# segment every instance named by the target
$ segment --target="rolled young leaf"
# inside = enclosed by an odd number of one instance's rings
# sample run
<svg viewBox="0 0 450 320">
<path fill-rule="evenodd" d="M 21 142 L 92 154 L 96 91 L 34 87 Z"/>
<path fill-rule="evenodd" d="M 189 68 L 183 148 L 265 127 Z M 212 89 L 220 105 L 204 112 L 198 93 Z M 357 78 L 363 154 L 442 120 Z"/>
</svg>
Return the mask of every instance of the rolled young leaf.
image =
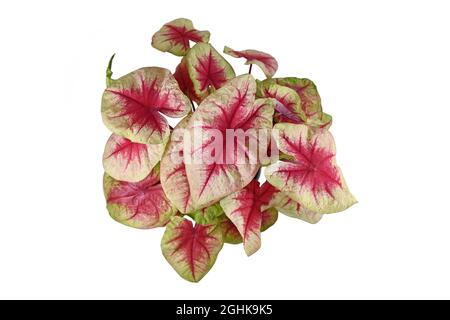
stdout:
<svg viewBox="0 0 450 320">
<path fill-rule="evenodd" d="M 237 51 L 225 46 L 223 52 L 234 57 L 239 58 L 244 58 L 247 60 L 245 64 L 248 65 L 255 64 L 261 68 L 267 78 L 273 77 L 276 72 L 278 68 L 278 64 L 275 58 L 269 54 L 260 51 L 249 49 L 247 50 Z"/>
<path fill-rule="evenodd" d="M 128 226 L 143 229 L 147 229 L 164 226 L 177 211 L 175 207 L 168 200 L 159 182 L 159 169 L 158 166 L 143 180 L 136 183 L 120 181 L 116 180 L 107 174 L 104 175 L 104 190 L 107 203 L 107 208 L 112 218 L 121 223 Z"/>
<path fill-rule="evenodd" d="M 331 126 L 331 116 L 327 114 L 323 113 L 320 96 L 315 85 L 311 80 L 304 78 L 286 77 L 288 78 L 279 78 L 267 79 L 258 84 L 263 88 L 268 88 L 274 85 L 278 85 L 284 87 L 294 90 L 300 98 L 300 107 L 304 116 L 299 119 L 285 114 L 281 110 L 275 122 L 304 123 L 316 127 L 327 128 Z"/>
<path fill-rule="evenodd" d="M 186 162 L 185 168 L 190 187 L 193 206 L 196 210 L 205 207 L 218 201 L 224 197 L 243 188 L 252 180 L 260 166 L 258 159 L 258 150 L 250 149 L 245 140 L 241 139 L 234 139 L 226 145 L 226 137 L 229 132 L 249 133 L 248 138 L 253 140 L 258 147 L 258 136 L 254 135 L 255 131 L 262 129 L 270 129 L 272 125 L 273 105 L 273 100 L 255 100 L 254 96 L 256 88 L 255 79 L 250 75 L 245 75 L 233 79 L 223 87 L 212 94 L 200 104 L 190 121 L 189 129 L 190 139 L 189 143 L 184 142 L 184 155 Z"/>
<path fill-rule="evenodd" d="M 186 54 L 190 47 L 190 41 L 195 42 L 208 42 L 210 37 L 209 31 L 199 31 L 194 28 L 191 20 L 183 18 L 179 18 L 165 24 L 163 26 L 160 30 L 153 35 L 152 40 L 152 46 L 157 49 L 163 52 L 169 52 L 178 56 L 182 56 Z"/>
<path fill-rule="evenodd" d="M 153 168 L 161 159 L 165 147 L 165 143 L 157 144 L 145 144 L 135 143 L 123 137 L 113 134 L 112 133 L 106 144 L 103 156 L 103 165 L 106 173 L 117 180 L 132 182 L 137 182 L 142 180 L 148 176 Z"/>
<path fill-rule="evenodd" d="M 180 90 L 175 79 L 167 69 L 156 67 L 150 67 L 137 70 L 116 80 L 112 81 L 110 86 L 105 90 L 102 99 L 102 115 L 104 123 L 113 133 L 125 137 L 133 142 L 155 144 L 160 144 L 167 140 L 170 133 L 170 129 L 166 119 L 161 114 L 176 118 L 185 116 L 191 109 L 190 101 Z"/>
<path fill-rule="evenodd" d="M 301 100 L 301 107 L 307 119 L 322 119 L 322 110 L 321 99 L 316 86 L 313 81 L 303 78 L 288 77 L 286 78 L 279 78 L 273 79 L 277 84 L 288 87 L 294 90 L 299 96 Z"/>
<path fill-rule="evenodd" d="M 327 130 L 311 130 L 307 125 L 280 123 L 273 128 L 279 133 L 274 137 L 280 150 L 294 158 L 290 161 L 281 161 L 266 168 L 265 172 L 266 178 L 272 185 L 286 193 L 289 197 L 305 206 L 309 210 L 319 213 L 330 213 L 342 211 L 354 204 L 356 200 L 349 191 L 341 172 L 335 161 L 335 146 L 333 138 Z"/>
<path fill-rule="evenodd" d="M 197 224 L 194 226 L 191 221 L 175 215 L 167 226 L 161 242 L 162 253 L 166 259 L 179 275 L 186 280 L 193 282 L 198 282 L 205 276 L 215 263 L 218 254 L 223 246 L 223 240 L 222 231 L 218 224 L 204 225 Z"/>
<path fill-rule="evenodd" d="M 298 95 L 294 90 L 284 86 L 282 86 L 270 81 L 257 81 L 257 91 L 256 95 L 260 98 L 271 98 L 276 100 L 276 104 L 275 108 L 276 112 L 275 119 L 279 122 L 283 122 L 302 123 L 306 121 L 306 117 L 302 109 L 300 97 Z"/>
</svg>

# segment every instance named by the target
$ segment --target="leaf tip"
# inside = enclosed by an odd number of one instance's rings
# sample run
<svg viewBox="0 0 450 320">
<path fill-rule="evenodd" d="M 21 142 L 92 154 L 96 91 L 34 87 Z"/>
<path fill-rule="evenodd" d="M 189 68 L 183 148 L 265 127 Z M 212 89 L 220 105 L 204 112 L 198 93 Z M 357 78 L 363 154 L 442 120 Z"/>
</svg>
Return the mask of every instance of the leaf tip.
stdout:
<svg viewBox="0 0 450 320">
<path fill-rule="evenodd" d="M 112 69 L 112 65 L 114 58 L 116 54 L 114 53 L 111 57 L 108 63 L 108 64 L 106 72 L 106 84 L 108 88 L 111 85 L 112 81 L 112 73 L 113 75 Z"/>
</svg>

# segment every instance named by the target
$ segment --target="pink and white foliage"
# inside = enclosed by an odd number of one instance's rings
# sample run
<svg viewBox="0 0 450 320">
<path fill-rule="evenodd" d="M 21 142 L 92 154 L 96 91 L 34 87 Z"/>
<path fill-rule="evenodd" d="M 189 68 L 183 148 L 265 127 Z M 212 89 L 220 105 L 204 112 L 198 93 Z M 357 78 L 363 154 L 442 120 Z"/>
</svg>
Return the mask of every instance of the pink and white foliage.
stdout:
<svg viewBox="0 0 450 320">
<path fill-rule="evenodd" d="M 191 221 L 175 215 L 167 226 L 161 242 L 162 253 L 171 266 L 175 269 L 178 274 L 185 279 L 192 282 L 197 282 L 201 280 L 213 266 L 219 253 L 223 246 L 223 237 L 221 228 L 216 224 L 205 225 L 197 224 L 193 225 Z"/>
<path fill-rule="evenodd" d="M 269 54 L 264 52 L 251 49 L 239 51 L 231 49 L 230 47 L 224 46 L 224 53 L 225 53 L 236 58 L 246 58 L 246 65 L 250 65 L 255 64 L 261 68 L 267 78 L 273 77 L 276 72 L 278 68 L 278 63 L 274 57 Z"/>
<path fill-rule="evenodd" d="M 145 144 L 135 143 L 123 137 L 113 134 L 112 133 L 106 144 L 103 156 L 103 165 L 106 173 L 117 180 L 132 182 L 137 182 L 142 180 L 149 175 L 151 171 L 161 159 L 165 147 L 165 143 L 157 144 Z"/>
<path fill-rule="evenodd" d="M 102 115 L 104 123 L 113 133 L 125 137 L 133 142 L 155 144 L 159 144 L 164 142 L 168 139 L 170 132 L 169 125 L 163 115 L 176 118 L 185 116 L 191 109 L 191 105 L 189 100 L 181 91 L 175 79 L 172 75 L 169 70 L 157 67 L 149 67 L 134 71 L 116 80 L 111 80 L 110 86 L 105 89 L 102 99 Z"/>
<path fill-rule="evenodd" d="M 354 204 L 356 200 L 348 189 L 340 169 L 336 164 L 335 155 L 336 151 L 333 136 L 326 130 L 314 130 L 305 125 L 298 124 L 278 123 L 274 128 L 278 134 L 274 136 L 280 151 L 292 157 L 290 161 L 281 161 L 266 168 L 265 174 L 266 178 L 271 184 L 308 209 L 318 213 L 330 213 L 342 211 Z"/>
<path fill-rule="evenodd" d="M 184 130 L 187 126 L 190 120 L 191 116 L 189 115 L 178 124 L 173 131 L 171 137 L 161 161 L 161 184 L 167 196 L 170 200 L 177 208 L 183 214 L 191 212 L 195 210 L 194 204 L 191 195 L 191 188 L 187 177 L 184 156 Z"/>
<path fill-rule="evenodd" d="M 152 171 L 144 180 L 137 182 L 118 181 L 105 173 L 104 178 L 104 191 L 107 203 L 107 208 L 112 218 L 117 221 L 128 226 L 143 229 L 147 229 L 165 226 L 173 215 L 175 215 L 177 211 L 167 198 L 159 182 L 159 167 L 157 166 Z"/>
<path fill-rule="evenodd" d="M 204 99 L 212 92 L 224 86 L 227 82 L 235 77 L 235 73 L 232 67 L 216 49 L 209 44 L 203 43 L 197 43 L 194 47 L 190 49 L 177 68 L 174 75 L 184 93 L 192 100 L 199 104 Z"/>
<path fill-rule="evenodd" d="M 143 229 L 166 227 L 161 243 L 162 254 L 181 277 L 192 282 L 199 282 L 211 269 L 224 243 L 243 244 L 244 250 L 249 257 L 261 247 L 261 234 L 276 223 L 279 213 L 314 224 L 326 214 L 342 211 L 356 203 L 345 182 L 336 160 L 334 140 L 329 131 L 333 118 L 323 111 L 321 99 L 314 83 L 310 79 L 293 77 L 273 78 L 279 65 L 272 55 L 256 50 L 234 50 L 225 46 L 224 53 L 237 58 L 244 58 L 249 67 L 249 74 L 237 76 L 228 61 L 209 43 L 210 32 L 196 30 L 190 20 L 181 18 L 167 23 L 152 37 L 152 47 L 182 57 L 173 75 L 167 69 L 156 67 L 141 68 L 117 79 L 112 79 L 111 59 L 106 72 L 106 88 L 103 93 L 101 113 L 105 126 L 113 132 L 105 146 L 103 161 L 105 171 L 103 184 L 108 212 L 113 219 L 127 226 Z M 253 64 L 259 65 L 267 78 L 261 81 L 255 80 L 251 74 Z M 166 117 L 183 118 L 173 129 Z M 263 170 L 267 181 L 261 185 L 258 180 Z"/>
<path fill-rule="evenodd" d="M 249 256 L 256 252 L 261 247 L 261 232 L 267 229 L 276 222 L 278 216 L 276 211 L 269 207 L 266 211 L 261 209 L 269 201 L 271 196 L 268 191 L 266 186 L 262 189 L 257 180 L 252 180 L 246 187 L 226 197 L 219 202 L 228 218 L 234 225 L 243 239 L 245 253 Z M 227 234 L 236 235 L 232 228 L 224 224 L 227 229 Z M 235 239 L 235 236 L 231 239 Z"/>
<path fill-rule="evenodd" d="M 152 40 L 152 46 L 157 49 L 163 52 L 169 52 L 178 56 L 182 56 L 186 54 L 190 47 L 190 42 L 209 42 L 210 33 L 207 31 L 200 31 L 195 29 L 191 20 L 183 18 L 179 18 L 165 24 L 163 26 L 160 30 L 153 35 Z"/>
<path fill-rule="evenodd" d="M 258 157 L 259 151 L 249 147 L 248 139 L 258 147 L 259 136 L 257 130 L 266 130 L 272 128 L 273 104 L 272 100 L 255 100 L 256 83 L 252 75 L 244 75 L 235 78 L 206 98 L 200 105 L 190 120 L 188 128 L 189 140 L 185 140 L 184 151 L 185 167 L 194 208 L 199 209 L 216 202 L 228 195 L 245 187 L 253 178 L 260 167 Z M 234 134 L 237 132 L 245 136 L 248 132 L 247 139 L 241 139 Z"/>
</svg>

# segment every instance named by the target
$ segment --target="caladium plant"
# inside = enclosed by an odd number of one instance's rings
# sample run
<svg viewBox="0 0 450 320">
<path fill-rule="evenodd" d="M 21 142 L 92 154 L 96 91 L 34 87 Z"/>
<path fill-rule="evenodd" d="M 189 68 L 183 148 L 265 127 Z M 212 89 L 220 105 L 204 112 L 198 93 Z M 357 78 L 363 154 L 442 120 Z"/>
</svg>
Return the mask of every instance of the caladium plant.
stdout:
<svg viewBox="0 0 450 320">
<path fill-rule="evenodd" d="M 279 213 L 313 224 L 318 223 L 324 215 L 342 211 L 356 203 L 337 164 L 335 142 L 329 130 L 333 118 L 324 112 L 316 85 L 309 79 L 297 77 L 275 77 L 279 64 L 272 55 L 258 50 L 249 49 L 238 51 L 226 46 L 222 52 L 235 58 L 244 58 L 250 70 L 247 74 L 237 75 L 229 62 L 209 43 L 210 32 L 195 29 L 191 20 L 180 18 L 164 24 L 152 37 L 152 47 L 179 56 L 180 60 L 173 74 L 168 69 L 157 67 L 143 67 L 117 79 L 112 78 L 112 57 L 108 65 L 101 109 L 103 121 L 112 133 L 106 144 L 103 155 L 104 177 L 104 192 L 109 213 L 113 219 L 125 225 L 139 229 L 166 228 L 161 243 L 163 256 L 180 276 L 189 281 L 198 282 L 207 274 L 214 264 L 224 244 L 242 244 L 245 253 L 250 256 L 259 250 L 262 244 L 262 233 L 275 224 Z M 261 68 L 266 79 L 255 79 L 251 73 L 253 64 Z M 177 125 L 171 127 L 165 117 L 181 118 Z"/>
</svg>

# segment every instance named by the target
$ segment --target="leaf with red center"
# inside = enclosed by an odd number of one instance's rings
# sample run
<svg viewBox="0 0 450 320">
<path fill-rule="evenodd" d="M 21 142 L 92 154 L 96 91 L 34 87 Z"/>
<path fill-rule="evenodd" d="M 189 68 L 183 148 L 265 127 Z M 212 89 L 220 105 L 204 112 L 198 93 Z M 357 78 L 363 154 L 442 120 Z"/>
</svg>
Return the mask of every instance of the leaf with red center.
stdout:
<svg viewBox="0 0 450 320">
<path fill-rule="evenodd" d="M 184 130 L 188 124 L 191 116 L 187 116 L 177 125 L 172 133 L 171 137 L 161 161 L 161 184 L 167 196 L 180 212 L 185 214 L 195 210 L 192 200 L 189 182 L 187 177 L 184 159 Z"/>
<path fill-rule="evenodd" d="M 335 148 L 334 139 L 327 130 L 310 130 L 307 125 L 281 123 L 274 126 L 274 137 L 280 150 L 293 158 L 289 161 L 278 162 L 266 168 L 265 173 L 267 180 L 274 186 L 285 193 L 294 200 L 302 204 L 305 208 L 318 213 L 330 213 L 342 211 L 354 204 L 356 200 L 349 191 L 341 172 L 335 161 Z"/>
<path fill-rule="evenodd" d="M 153 47 L 163 52 L 169 52 L 178 56 L 182 56 L 186 54 L 190 47 L 190 41 L 195 42 L 203 42 L 207 43 L 209 41 L 210 35 L 209 31 L 199 31 L 194 28 L 191 20 L 183 18 L 179 18 L 167 23 L 157 32 L 153 35 L 152 42 Z"/>
<path fill-rule="evenodd" d="M 276 72 L 278 68 L 278 64 L 275 58 L 269 54 L 259 51 L 250 49 L 248 50 L 237 51 L 225 46 L 224 49 L 224 53 L 232 56 L 238 58 L 244 58 L 247 60 L 245 64 L 248 65 L 255 64 L 259 66 L 265 74 L 267 78 L 273 77 Z"/>
<path fill-rule="evenodd" d="M 162 253 L 166 259 L 179 275 L 186 280 L 193 282 L 198 282 L 205 276 L 215 263 L 218 254 L 223 246 L 223 238 L 221 228 L 217 225 L 203 225 L 197 224 L 194 226 L 191 221 L 178 216 L 175 216 L 167 226 L 161 242 Z"/>
<path fill-rule="evenodd" d="M 142 229 L 147 229 L 164 226 L 177 211 L 175 207 L 168 200 L 159 182 L 159 168 L 157 167 L 143 180 L 135 183 L 116 180 L 107 174 L 104 175 L 104 190 L 107 203 L 107 208 L 112 218 L 117 221 L 125 225 Z"/>
<path fill-rule="evenodd" d="M 252 180 L 260 166 L 257 148 L 252 148 L 248 146 L 259 146 L 259 130 L 266 130 L 272 127 L 273 104 L 271 100 L 255 100 L 254 96 L 256 88 L 255 81 L 251 75 L 244 75 L 231 80 L 228 84 L 215 92 L 202 102 L 191 118 L 188 132 L 190 140 L 185 140 L 184 147 L 185 166 L 194 208 L 200 209 L 216 202 L 226 196 L 243 188 Z"/>
<path fill-rule="evenodd" d="M 256 96 L 260 98 L 272 98 L 276 100 L 276 104 L 275 109 L 276 111 L 275 118 L 278 122 L 282 122 L 303 123 L 306 119 L 305 115 L 301 107 L 301 102 L 300 98 L 297 93 L 293 90 L 287 87 L 282 86 L 272 82 L 266 81 L 258 81 L 257 85 L 257 89 Z"/>
<path fill-rule="evenodd" d="M 193 94 L 190 98 L 199 103 L 210 94 L 210 92 L 218 89 L 225 85 L 229 80 L 235 77 L 234 71 L 230 64 L 210 45 L 205 43 L 198 43 L 191 49 L 190 49 L 186 56 L 187 73 L 193 84 Z"/>
<path fill-rule="evenodd" d="M 256 252 L 261 247 L 261 232 L 263 215 L 261 209 L 262 203 L 260 194 L 261 192 L 258 180 L 252 180 L 245 188 L 230 195 L 221 200 L 220 204 L 228 218 L 233 222 L 243 239 L 245 253 L 249 256 Z M 266 229 L 277 220 L 272 216 L 270 216 L 273 212 L 267 212 L 265 229 Z"/>
<path fill-rule="evenodd" d="M 167 140 L 170 133 L 170 129 L 167 121 L 162 114 L 171 117 L 182 117 L 188 113 L 191 109 L 190 100 L 181 92 L 175 79 L 167 69 L 155 67 L 149 67 L 137 70 L 116 80 L 112 80 L 110 85 L 104 92 L 102 100 L 102 115 L 105 125 L 116 134 L 123 136 L 133 142 L 143 143 L 158 144 L 162 143 Z"/>
<path fill-rule="evenodd" d="M 165 144 L 153 144 L 149 145 L 131 142 L 130 140 L 112 133 L 106 144 L 103 156 L 103 165 L 107 174 L 117 180 L 133 182 L 137 182 L 142 180 L 149 175 L 151 171 L 160 160 L 164 151 Z"/>
</svg>

